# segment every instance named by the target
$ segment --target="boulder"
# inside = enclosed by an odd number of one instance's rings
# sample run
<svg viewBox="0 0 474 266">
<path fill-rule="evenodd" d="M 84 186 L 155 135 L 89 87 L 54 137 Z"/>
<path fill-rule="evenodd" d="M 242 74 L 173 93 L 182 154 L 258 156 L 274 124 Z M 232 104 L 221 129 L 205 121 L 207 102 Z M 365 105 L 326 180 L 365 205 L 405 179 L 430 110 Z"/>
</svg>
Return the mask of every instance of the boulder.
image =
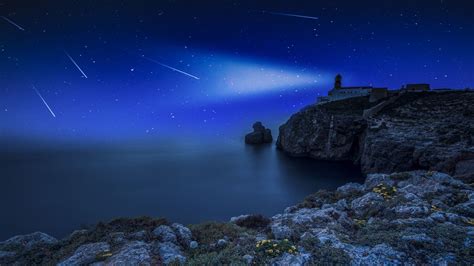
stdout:
<svg viewBox="0 0 474 266">
<path fill-rule="evenodd" d="M 340 246 L 341 242 L 340 241 L 333 231 L 326 228 L 322 229 L 315 229 L 312 231 L 312 235 L 317 239 L 318 239 L 319 243 L 324 245 L 325 244 L 330 244 L 333 246 Z"/>
<path fill-rule="evenodd" d="M 230 222 L 235 224 L 241 227 L 243 227 L 251 229 L 257 229 L 255 230 L 266 228 L 271 221 L 270 220 L 270 219 L 262 215 L 258 214 L 254 214 L 250 215 L 242 215 L 230 218 Z"/>
<path fill-rule="evenodd" d="M 296 266 L 305 265 L 309 263 L 311 258 L 311 254 L 307 253 L 290 254 L 285 252 L 282 256 L 274 260 L 271 264 L 273 266 Z"/>
<path fill-rule="evenodd" d="M 281 225 L 280 223 L 276 223 L 276 224 L 271 225 L 271 231 L 275 239 L 285 239 L 290 237 L 292 233 L 292 231 L 289 227 L 285 225 Z"/>
<path fill-rule="evenodd" d="M 189 244 L 189 248 L 194 249 L 196 249 L 198 246 L 199 245 L 197 241 L 191 241 Z"/>
<path fill-rule="evenodd" d="M 255 122 L 253 126 L 254 131 L 250 133 L 245 136 L 245 143 L 248 144 L 258 144 L 271 143 L 273 140 L 272 133 L 271 135 L 271 130 L 264 127 L 261 122 Z"/>
<path fill-rule="evenodd" d="M 247 254 L 242 257 L 244 261 L 246 261 L 247 264 L 250 265 L 252 264 L 254 257 L 248 254 Z"/>
<path fill-rule="evenodd" d="M 356 183 L 348 183 L 336 189 L 336 196 L 339 198 L 349 197 L 352 196 L 356 196 L 360 194 L 364 191 L 364 186 L 360 184 Z"/>
<path fill-rule="evenodd" d="M 147 237 L 148 233 L 144 230 L 140 230 L 140 231 L 135 232 L 129 235 L 130 238 L 132 239 L 139 240 L 143 240 Z"/>
<path fill-rule="evenodd" d="M 189 245 L 192 239 L 192 233 L 190 229 L 186 227 L 181 224 L 177 223 L 173 223 L 171 227 L 175 230 L 178 241 L 187 246 Z"/>
<path fill-rule="evenodd" d="M 177 243 L 177 239 L 176 235 L 170 226 L 164 225 L 160 225 L 155 229 L 153 230 L 153 234 L 157 237 L 163 242 L 170 242 Z"/>
<path fill-rule="evenodd" d="M 183 263 L 186 261 L 186 257 L 183 254 L 180 248 L 176 245 L 170 242 L 165 242 L 167 243 L 157 243 L 155 249 L 157 249 L 157 252 L 160 256 L 164 264 L 168 265 L 168 264 L 176 262 Z"/>
<path fill-rule="evenodd" d="M 389 175 L 383 174 L 368 174 L 365 182 L 364 185 L 366 189 L 370 190 L 377 186 L 382 185 L 390 187 L 394 185 L 395 182 L 391 179 Z"/>
<path fill-rule="evenodd" d="M 463 243 L 464 247 L 469 248 L 474 247 L 474 227 L 472 227 L 467 233 L 467 235 Z"/>
<path fill-rule="evenodd" d="M 236 223 L 242 221 L 246 219 L 251 215 L 248 214 L 244 214 L 246 215 L 242 215 L 231 217 L 230 220 L 231 223 Z"/>
<path fill-rule="evenodd" d="M 57 239 L 44 233 L 40 232 L 35 232 L 35 233 L 24 235 L 20 235 L 12 237 L 7 240 L 0 243 L 0 248 L 16 249 L 20 248 L 21 249 L 30 249 L 38 246 L 45 245 L 49 245 L 57 243 Z"/>
<path fill-rule="evenodd" d="M 368 212 L 372 211 L 376 211 L 381 207 L 384 200 L 382 196 L 377 193 L 373 192 L 370 192 L 358 198 L 354 199 L 351 203 L 351 207 L 354 212 L 359 216 L 363 216 L 367 214 Z"/>
<path fill-rule="evenodd" d="M 77 265 L 85 265 L 90 264 L 97 261 L 97 256 L 102 253 L 109 252 L 110 250 L 110 245 L 105 242 L 99 242 L 93 243 L 83 245 L 76 249 L 73 255 L 65 260 L 59 263 L 58 266 Z"/>
<path fill-rule="evenodd" d="M 401 237 L 402 240 L 410 243 L 421 244 L 428 243 L 432 243 L 435 241 L 430 237 L 428 236 L 424 233 L 418 233 L 420 234 L 415 234 L 405 235 Z"/>
<path fill-rule="evenodd" d="M 111 233 L 108 237 L 108 241 L 113 244 L 122 244 L 126 241 L 125 237 L 125 233 L 121 232 L 114 232 L 116 233 Z"/>
<path fill-rule="evenodd" d="M 406 261 L 406 257 L 405 253 L 396 251 L 390 246 L 386 244 L 379 244 L 368 250 L 353 248 L 349 253 L 352 259 L 352 265 L 401 265 Z"/>
<path fill-rule="evenodd" d="M 429 214 L 429 210 L 428 206 L 420 205 L 400 205 L 393 208 L 392 208 L 399 217 L 408 217 L 412 218 L 421 217 L 425 216 Z"/>
<path fill-rule="evenodd" d="M 227 245 L 228 243 L 228 241 L 224 239 L 219 239 L 217 242 L 217 246 L 219 247 L 223 247 Z"/>
<path fill-rule="evenodd" d="M 148 265 L 152 265 L 152 257 L 150 252 L 151 250 L 151 245 L 146 243 L 142 241 L 132 241 L 123 246 L 118 252 L 118 253 L 107 259 L 106 264 L 109 265 L 144 265 L 142 266 Z"/>
</svg>

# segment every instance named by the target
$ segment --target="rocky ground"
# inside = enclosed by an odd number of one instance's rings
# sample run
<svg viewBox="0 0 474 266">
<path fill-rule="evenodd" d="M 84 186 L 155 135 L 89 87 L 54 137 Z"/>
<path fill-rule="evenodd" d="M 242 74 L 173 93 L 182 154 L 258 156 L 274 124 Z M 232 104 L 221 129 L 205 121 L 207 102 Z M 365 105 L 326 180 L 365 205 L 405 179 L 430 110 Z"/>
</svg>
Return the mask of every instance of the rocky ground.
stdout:
<svg viewBox="0 0 474 266">
<path fill-rule="evenodd" d="M 284 151 L 294 156 L 309 156 L 317 159 L 330 160 L 350 160 L 361 166 L 363 173 L 388 173 L 421 169 L 445 172 L 469 182 L 474 181 L 474 92 L 464 91 L 407 93 L 374 103 L 370 103 L 368 97 L 361 97 L 309 106 L 292 116 L 280 129 L 277 146 Z"/>
<path fill-rule="evenodd" d="M 306 198 L 302 203 L 288 208 L 282 213 L 269 218 L 258 215 L 244 215 L 232 218 L 227 224 L 214 222 L 187 226 L 172 224 L 163 219 L 140 218 L 134 219 L 120 219 L 107 223 L 101 223 L 92 228 L 75 231 L 69 236 L 60 240 L 39 232 L 28 235 L 17 236 L 0 243 L 0 265 L 31 265 L 35 264 L 54 265 L 130 265 L 185 264 L 189 265 L 230 264 L 307 265 L 319 264 L 394 265 L 403 264 L 474 265 L 474 188 L 444 173 L 425 171 L 414 171 L 393 174 L 373 174 L 368 176 L 364 184 L 349 183 L 333 191 L 320 191 Z"/>
</svg>

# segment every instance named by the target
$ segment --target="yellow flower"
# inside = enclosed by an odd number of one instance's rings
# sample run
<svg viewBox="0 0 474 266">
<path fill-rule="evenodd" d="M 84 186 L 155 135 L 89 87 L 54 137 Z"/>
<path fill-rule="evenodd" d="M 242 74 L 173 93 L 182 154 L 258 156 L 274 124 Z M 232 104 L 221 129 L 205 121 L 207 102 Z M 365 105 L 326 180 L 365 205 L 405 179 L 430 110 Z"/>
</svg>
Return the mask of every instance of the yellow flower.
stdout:
<svg viewBox="0 0 474 266">
<path fill-rule="evenodd" d="M 270 249 L 266 251 L 269 253 L 273 253 L 273 251 L 274 250 Z"/>
</svg>

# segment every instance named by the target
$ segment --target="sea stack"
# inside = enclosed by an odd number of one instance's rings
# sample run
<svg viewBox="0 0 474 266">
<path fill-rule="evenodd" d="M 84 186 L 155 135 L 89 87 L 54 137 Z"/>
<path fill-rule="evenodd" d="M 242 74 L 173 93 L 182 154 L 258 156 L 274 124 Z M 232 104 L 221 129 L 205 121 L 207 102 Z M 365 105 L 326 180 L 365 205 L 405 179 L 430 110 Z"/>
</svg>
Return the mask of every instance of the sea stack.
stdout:
<svg viewBox="0 0 474 266">
<path fill-rule="evenodd" d="M 271 135 L 271 130 L 264 127 L 261 122 L 254 122 L 253 127 L 254 131 L 250 133 L 245 136 L 245 143 L 255 145 L 267 143 L 271 143 L 273 140 L 272 133 Z"/>
</svg>

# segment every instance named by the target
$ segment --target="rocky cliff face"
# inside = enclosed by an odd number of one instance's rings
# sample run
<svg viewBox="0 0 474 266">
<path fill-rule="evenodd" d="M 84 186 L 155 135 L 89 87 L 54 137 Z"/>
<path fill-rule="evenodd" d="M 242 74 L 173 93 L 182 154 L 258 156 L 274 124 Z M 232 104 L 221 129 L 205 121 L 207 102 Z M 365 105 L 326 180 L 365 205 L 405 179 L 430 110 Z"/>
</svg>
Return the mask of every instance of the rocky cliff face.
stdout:
<svg viewBox="0 0 474 266">
<path fill-rule="evenodd" d="M 294 156 L 309 156 L 317 159 L 330 160 L 351 160 L 360 165 L 363 173 L 386 173 L 422 169 L 441 171 L 462 178 L 474 179 L 474 92 L 453 91 L 449 92 L 408 93 L 393 97 L 387 102 L 370 103 L 367 97 L 355 98 L 307 107 L 291 117 L 280 129 L 277 146 L 284 151 Z"/>
<path fill-rule="evenodd" d="M 227 223 L 214 222 L 187 226 L 170 223 L 163 219 L 138 218 L 134 219 L 120 219 L 107 223 L 101 223 L 94 227 L 73 232 L 70 236 L 60 240 L 39 232 L 28 235 L 17 236 L 0 243 L 0 265 L 169 265 L 386 265 L 400 265 L 405 263 L 409 265 L 473 265 L 474 258 L 474 188 L 446 174 L 426 171 L 413 171 L 401 173 L 369 175 L 364 184 L 349 183 L 333 191 L 320 191 L 307 197 L 302 203 L 288 208 L 282 213 L 269 218 L 258 215 L 243 215 L 233 218 Z"/>
</svg>

